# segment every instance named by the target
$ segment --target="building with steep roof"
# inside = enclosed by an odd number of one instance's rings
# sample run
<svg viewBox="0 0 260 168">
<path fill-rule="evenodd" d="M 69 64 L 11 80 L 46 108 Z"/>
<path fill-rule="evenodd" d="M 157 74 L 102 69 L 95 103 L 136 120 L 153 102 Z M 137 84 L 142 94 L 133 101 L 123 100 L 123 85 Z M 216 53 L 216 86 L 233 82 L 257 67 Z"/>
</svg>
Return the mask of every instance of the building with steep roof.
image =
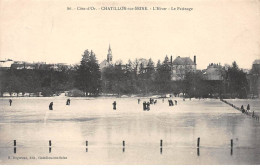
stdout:
<svg viewBox="0 0 260 168">
<path fill-rule="evenodd" d="M 195 65 L 195 64 L 191 59 L 190 57 L 182 57 L 178 56 L 172 63 L 174 65 Z"/>
<path fill-rule="evenodd" d="M 207 68 L 208 69 L 203 70 L 203 76 L 205 80 L 216 81 L 222 81 L 224 79 L 223 76 L 224 71 L 224 67 L 223 67 L 219 64 L 212 63 L 208 65 Z"/>
<path fill-rule="evenodd" d="M 196 70 L 196 56 L 194 56 L 194 60 L 192 61 L 193 60 L 189 57 L 179 57 L 181 56 L 176 57 L 174 61 L 172 61 L 172 55 L 171 58 L 171 67 L 172 73 L 171 80 L 175 81 L 180 80 L 184 80 L 185 76 L 187 72 L 195 72 Z"/>
<path fill-rule="evenodd" d="M 260 64 L 260 59 L 258 59 L 254 61 L 253 64 L 254 65 L 255 65 L 259 66 Z"/>
</svg>

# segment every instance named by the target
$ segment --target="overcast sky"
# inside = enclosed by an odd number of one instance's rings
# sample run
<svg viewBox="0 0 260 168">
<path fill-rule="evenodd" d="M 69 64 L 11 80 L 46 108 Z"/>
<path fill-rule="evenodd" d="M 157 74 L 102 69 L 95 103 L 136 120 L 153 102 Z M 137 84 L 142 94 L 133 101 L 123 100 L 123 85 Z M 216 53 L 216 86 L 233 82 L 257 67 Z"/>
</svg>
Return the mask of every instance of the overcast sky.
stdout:
<svg viewBox="0 0 260 168">
<path fill-rule="evenodd" d="M 109 44 L 111 44 L 113 55 L 113 60 L 121 59 L 125 63 L 128 59 L 143 58 L 152 58 L 155 63 L 158 59 L 163 60 L 166 55 L 189 57 L 197 56 L 198 69 L 204 69 L 210 63 L 230 64 L 235 60 L 241 68 L 251 68 L 252 62 L 256 59 L 260 59 L 260 1 L 254 0 L 238 0 L 234 1 L 208 0 L 189 1 L 185 0 L 173 1 L 170 3 L 159 1 L 155 2 L 149 1 L 132 2 L 121 0 L 110 2 L 106 1 L 98 2 L 94 0 L 88 1 L 76 1 L 78 0 L 64 1 L 58 0 L 54 1 L 42 0 L 0 0 L 0 22 L 0 59 L 10 58 L 14 60 L 34 62 L 39 61 L 50 63 L 65 63 L 74 64 L 79 62 L 85 49 L 92 49 L 96 54 L 99 61 L 105 60 Z M 170 8 L 171 7 L 188 7 L 194 9 L 190 11 L 104 11 L 99 10 L 93 11 L 81 11 L 77 10 L 69 11 L 66 7 L 87 7 L 92 6 L 97 8 L 104 6 L 125 6 L 129 7 L 140 6 L 145 6 L 152 7 L 157 6 Z"/>
</svg>

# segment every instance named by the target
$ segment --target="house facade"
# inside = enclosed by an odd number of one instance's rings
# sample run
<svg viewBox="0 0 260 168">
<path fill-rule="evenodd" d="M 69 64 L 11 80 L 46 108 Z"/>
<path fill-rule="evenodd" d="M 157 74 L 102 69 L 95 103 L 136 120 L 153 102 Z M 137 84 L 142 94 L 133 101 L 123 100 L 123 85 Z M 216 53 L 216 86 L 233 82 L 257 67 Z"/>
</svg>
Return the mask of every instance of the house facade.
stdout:
<svg viewBox="0 0 260 168">
<path fill-rule="evenodd" d="M 193 62 L 192 59 L 189 57 L 181 57 L 179 56 L 175 58 L 176 59 L 172 61 L 172 55 L 171 57 L 171 69 L 172 73 L 171 78 L 172 81 L 184 80 L 186 73 L 191 72 L 196 72 L 196 56 L 194 56 Z"/>
<path fill-rule="evenodd" d="M 224 80 L 223 74 L 224 70 L 224 68 L 219 64 L 212 63 L 208 65 L 207 68 L 208 69 L 203 70 L 203 76 L 205 80 L 214 81 L 220 81 Z"/>
</svg>

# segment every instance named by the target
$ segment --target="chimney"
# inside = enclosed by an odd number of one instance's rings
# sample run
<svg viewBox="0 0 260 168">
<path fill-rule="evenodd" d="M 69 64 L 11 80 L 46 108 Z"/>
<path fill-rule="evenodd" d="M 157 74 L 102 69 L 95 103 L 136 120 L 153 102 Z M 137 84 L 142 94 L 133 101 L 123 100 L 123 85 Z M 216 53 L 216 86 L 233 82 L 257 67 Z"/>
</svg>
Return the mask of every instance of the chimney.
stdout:
<svg viewBox="0 0 260 168">
<path fill-rule="evenodd" d="M 196 55 L 194 55 L 194 63 L 196 66 Z"/>
<path fill-rule="evenodd" d="M 171 54 L 170 62 L 172 65 L 172 56 Z"/>
</svg>

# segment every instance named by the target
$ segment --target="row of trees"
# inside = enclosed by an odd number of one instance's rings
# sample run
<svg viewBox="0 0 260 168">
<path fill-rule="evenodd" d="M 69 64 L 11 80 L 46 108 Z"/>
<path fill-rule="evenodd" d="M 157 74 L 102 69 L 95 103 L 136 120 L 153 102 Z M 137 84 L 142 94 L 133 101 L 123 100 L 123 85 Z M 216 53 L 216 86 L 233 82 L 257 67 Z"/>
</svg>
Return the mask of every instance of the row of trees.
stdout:
<svg viewBox="0 0 260 168">
<path fill-rule="evenodd" d="M 8 92 L 11 93 L 13 92 L 25 94 L 23 93 L 35 93 L 42 92 L 43 97 L 44 96 L 50 96 L 58 92 L 61 92 L 65 90 L 71 89 L 73 86 L 74 81 L 73 76 L 75 76 L 76 72 L 74 69 L 65 69 L 61 71 L 45 70 L 41 70 L 23 69 L 19 70 L 15 69 L 11 69 L 4 71 L 0 71 L 0 92 L 2 96 L 4 92 Z"/>
<path fill-rule="evenodd" d="M 171 66 L 167 55 L 162 63 L 158 62 L 155 69 L 154 63 L 150 58 L 145 69 L 142 65 L 138 66 L 137 60 L 133 63 L 129 60 L 125 67 L 120 63 L 114 66 L 110 66 L 104 69 L 104 71 L 102 74 L 102 86 L 103 92 L 107 93 L 128 94 L 162 94 L 173 93 L 174 95 L 178 95 L 182 93 L 188 97 L 212 97 L 216 96 L 229 97 L 234 97 L 243 98 L 247 97 L 248 92 L 249 88 L 245 73 L 241 70 L 235 62 L 231 66 L 226 69 L 223 68 L 223 72 L 222 74 L 223 80 L 205 80 L 202 71 L 187 71 L 184 80 L 176 81 L 171 81 L 171 73 L 172 75 Z"/>
<path fill-rule="evenodd" d="M 171 70 L 169 61 L 167 56 L 161 65 L 160 61 L 158 61 L 156 68 L 152 59 L 149 59 L 146 66 L 142 65 L 144 64 L 140 62 L 136 59 L 133 63 L 130 59 L 126 65 L 122 65 L 120 61 L 114 65 L 109 66 L 103 69 L 102 76 L 102 86 L 103 92 L 107 93 L 128 94 L 155 94 L 168 93 L 173 91 L 173 83 L 171 80 Z"/>
<path fill-rule="evenodd" d="M 222 96 L 227 95 L 230 97 L 238 97 L 243 98 L 247 96 L 248 85 L 247 83 L 246 74 L 239 68 L 235 62 L 223 73 L 224 81 L 210 81 L 204 80 L 203 75 L 201 71 L 191 72 L 187 72 L 184 80 L 178 81 L 171 81 L 171 65 L 167 55 L 162 62 L 158 61 L 156 65 L 150 58 L 146 66 L 137 60 L 133 61 L 129 60 L 127 64 L 124 66 L 120 60 L 115 65 L 111 65 L 105 68 L 101 71 L 94 52 L 86 50 L 82 56 L 81 64 L 70 68 L 66 67 L 62 68 L 58 71 L 48 70 L 35 70 L 21 69 L 23 70 L 12 69 L 0 72 L 0 85 L 1 96 L 3 92 L 32 93 L 41 92 L 45 96 L 50 96 L 56 93 L 65 91 L 78 89 L 79 95 L 88 96 L 96 96 L 101 93 L 112 94 L 142 94 L 146 95 L 151 94 L 163 94 L 172 93 L 176 95 L 182 93 L 187 96 L 192 97 L 211 97 L 215 95 Z"/>
</svg>

